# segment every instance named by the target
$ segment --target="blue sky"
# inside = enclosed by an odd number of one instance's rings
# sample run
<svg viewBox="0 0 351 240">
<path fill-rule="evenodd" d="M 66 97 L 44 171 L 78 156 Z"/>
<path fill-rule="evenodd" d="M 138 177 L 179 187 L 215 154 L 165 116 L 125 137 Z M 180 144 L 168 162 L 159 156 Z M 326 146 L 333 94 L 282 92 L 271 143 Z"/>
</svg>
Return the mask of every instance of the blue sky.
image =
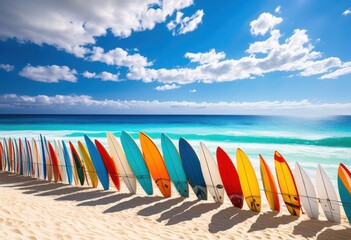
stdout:
<svg viewBox="0 0 351 240">
<path fill-rule="evenodd" d="M 351 30 L 351 3 L 347 1 L 314 1 L 310 0 L 288 1 L 175 1 L 143 1 L 139 0 L 119 1 L 33 1 L 5 1 L 0 2 L 0 108 L 3 113 L 156 113 L 237 114 L 283 114 L 316 115 L 351 114 Z"/>
</svg>

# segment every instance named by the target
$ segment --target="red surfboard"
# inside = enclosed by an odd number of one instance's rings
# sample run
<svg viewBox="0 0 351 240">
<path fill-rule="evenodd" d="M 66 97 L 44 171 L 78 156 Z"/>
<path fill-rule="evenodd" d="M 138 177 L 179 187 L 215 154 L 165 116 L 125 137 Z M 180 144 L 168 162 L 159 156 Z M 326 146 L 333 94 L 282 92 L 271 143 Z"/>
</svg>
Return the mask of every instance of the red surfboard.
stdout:
<svg viewBox="0 0 351 240">
<path fill-rule="evenodd" d="M 216 153 L 217 161 L 221 178 L 225 189 L 228 196 L 232 203 L 235 207 L 241 208 L 243 207 L 243 203 L 244 197 L 241 187 L 239 177 L 236 169 L 230 158 L 227 154 L 222 148 L 218 147 Z"/>
<path fill-rule="evenodd" d="M 119 192 L 120 188 L 120 182 L 118 172 L 114 162 L 112 158 L 103 145 L 97 140 L 95 140 L 95 144 L 107 169 L 110 176 L 115 186 L 118 190 Z"/>
<path fill-rule="evenodd" d="M 59 161 L 55 151 L 50 142 L 48 142 L 48 145 L 51 158 L 53 167 L 54 179 L 55 183 L 56 182 L 63 180 L 61 178 L 60 168 L 59 165 Z"/>
</svg>

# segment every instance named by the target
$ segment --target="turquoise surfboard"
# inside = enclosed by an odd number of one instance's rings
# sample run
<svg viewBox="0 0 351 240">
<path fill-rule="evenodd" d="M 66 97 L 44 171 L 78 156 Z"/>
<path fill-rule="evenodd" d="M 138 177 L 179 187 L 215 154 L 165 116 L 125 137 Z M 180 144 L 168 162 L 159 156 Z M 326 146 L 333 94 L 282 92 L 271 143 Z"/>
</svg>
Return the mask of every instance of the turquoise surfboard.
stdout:
<svg viewBox="0 0 351 240">
<path fill-rule="evenodd" d="M 153 194 L 153 190 L 152 185 L 150 174 L 139 148 L 135 142 L 129 134 L 124 131 L 123 130 L 120 137 L 122 145 L 122 146 L 126 155 L 127 160 L 135 176 L 140 184 L 144 190 L 148 195 L 152 195 Z"/>
<path fill-rule="evenodd" d="M 187 177 L 188 181 L 197 197 L 201 200 L 207 200 L 207 189 L 206 184 L 204 180 L 201 168 L 200 162 L 195 152 L 191 146 L 184 138 L 180 138 L 179 143 L 179 148 L 180 154 L 182 161 L 183 168 Z"/>
<path fill-rule="evenodd" d="M 104 189 L 107 190 L 109 189 L 109 177 L 108 172 L 100 155 L 96 147 L 89 137 L 86 135 L 84 135 L 85 140 L 89 153 L 91 157 L 92 162 L 93 162 L 96 173 Z"/>
<path fill-rule="evenodd" d="M 181 196 L 185 197 L 189 197 L 189 192 L 187 180 L 178 151 L 174 145 L 169 137 L 163 133 L 161 136 L 161 142 L 163 155 L 165 164 L 170 177 L 174 185 Z"/>
</svg>

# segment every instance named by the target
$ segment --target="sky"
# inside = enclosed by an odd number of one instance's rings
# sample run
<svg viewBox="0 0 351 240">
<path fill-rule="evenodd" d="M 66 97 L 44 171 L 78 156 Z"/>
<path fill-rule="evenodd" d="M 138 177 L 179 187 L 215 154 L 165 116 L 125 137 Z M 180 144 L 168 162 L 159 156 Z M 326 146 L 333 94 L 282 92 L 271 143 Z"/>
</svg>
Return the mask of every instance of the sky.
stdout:
<svg viewBox="0 0 351 240">
<path fill-rule="evenodd" d="M 0 113 L 133 114 L 272 114 L 314 116 L 327 115 L 351 115 L 351 2 L 343 0 L 331 1 L 322 0 L 266 1 L 236 0 L 201 1 L 191 0 L 133 0 L 79 1 L 1 0 L 0 5 Z"/>
</svg>

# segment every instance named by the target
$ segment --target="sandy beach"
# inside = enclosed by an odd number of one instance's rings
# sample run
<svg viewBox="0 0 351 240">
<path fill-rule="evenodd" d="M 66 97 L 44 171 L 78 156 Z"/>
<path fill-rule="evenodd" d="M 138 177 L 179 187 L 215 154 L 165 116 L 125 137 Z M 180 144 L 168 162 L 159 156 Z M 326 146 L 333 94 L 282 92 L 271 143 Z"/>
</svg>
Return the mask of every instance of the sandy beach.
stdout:
<svg viewBox="0 0 351 240">
<path fill-rule="evenodd" d="M 167 199 L 161 197 L 161 193 L 154 187 L 154 196 L 146 196 L 138 185 L 138 193 L 134 195 L 129 194 L 126 187 L 122 184 L 121 192 L 116 192 L 114 188 L 108 191 L 103 191 L 101 185 L 96 188 L 71 186 L 60 183 L 50 183 L 1 171 L 0 176 L 0 233 L 0 239 L 307 239 L 350 239 L 351 233 L 351 227 L 344 216 L 341 224 L 336 224 L 326 221 L 322 213 L 319 220 L 311 220 L 304 214 L 299 218 L 290 216 L 283 204 L 281 213 L 271 212 L 263 196 L 262 212 L 258 214 L 251 211 L 245 205 L 242 210 L 233 207 L 227 198 L 223 205 L 208 201 L 197 201 L 193 193 L 188 199 L 180 198 L 173 188 L 172 197 Z"/>
</svg>

